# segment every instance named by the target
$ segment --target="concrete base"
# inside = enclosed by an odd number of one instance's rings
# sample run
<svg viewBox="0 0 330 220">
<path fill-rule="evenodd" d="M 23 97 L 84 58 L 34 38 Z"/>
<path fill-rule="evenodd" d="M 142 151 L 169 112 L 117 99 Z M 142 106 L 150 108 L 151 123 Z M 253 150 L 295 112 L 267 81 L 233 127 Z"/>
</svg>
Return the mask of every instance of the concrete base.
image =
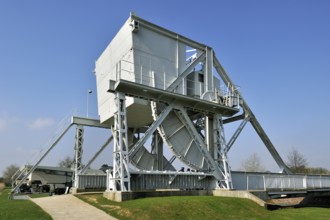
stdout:
<svg viewBox="0 0 330 220">
<path fill-rule="evenodd" d="M 104 188 L 100 189 L 88 189 L 76 188 L 72 187 L 70 190 L 71 193 L 74 194 L 88 192 L 103 192 L 105 189 Z"/>
<path fill-rule="evenodd" d="M 136 199 L 140 198 L 153 197 L 176 196 L 220 196 L 227 197 L 246 198 L 251 200 L 255 202 L 261 206 L 265 207 L 265 202 L 257 196 L 253 194 L 248 191 L 230 190 L 193 190 L 189 191 L 179 190 L 160 190 L 156 191 L 133 191 L 129 192 L 113 191 L 105 191 L 102 195 L 106 198 L 113 201 L 119 202 Z M 265 196 L 260 194 L 266 193 L 267 192 L 259 192 L 260 196 Z"/>
<path fill-rule="evenodd" d="M 105 191 L 103 194 L 104 197 L 110 200 L 114 201 L 119 202 L 136 199 L 140 198 L 153 197 L 175 196 L 204 196 L 209 195 L 210 191 L 206 190 L 198 190 L 186 191 L 176 190 L 172 191 L 166 190 L 159 190 L 157 191 L 133 191 L 129 192 L 113 191 Z"/>
<path fill-rule="evenodd" d="M 213 196 L 231 197 L 241 198 L 245 198 L 249 199 L 253 201 L 259 205 L 265 207 L 266 202 L 257 196 L 248 191 L 238 190 L 213 190 L 212 193 Z M 259 192 L 260 196 L 265 197 L 266 193 L 267 195 L 267 192 L 263 192 L 261 191 Z M 264 193 L 265 195 L 263 195 Z"/>
</svg>

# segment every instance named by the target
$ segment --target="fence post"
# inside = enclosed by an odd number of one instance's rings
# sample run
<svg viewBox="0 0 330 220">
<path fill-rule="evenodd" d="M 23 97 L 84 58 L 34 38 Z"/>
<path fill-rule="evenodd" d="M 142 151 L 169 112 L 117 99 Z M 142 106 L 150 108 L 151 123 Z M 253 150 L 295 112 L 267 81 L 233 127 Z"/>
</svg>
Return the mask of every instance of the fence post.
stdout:
<svg viewBox="0 0 330 220">
<path fill-rule="evenodd" d="M 264 189 L 265 192 L 266 190 L 266 184 L 265 175 L 263 175 Z"/>
<path fill-rule="evenodd" d="M 293 182 L 293 187 L 295 191 L 296 189 L 296 181 L 295 176 L 292 176 Z"/>
<path fill-rule="evenodd" d="M 109 182 L 109 177 L 110 179 L 109 174 L 110 170 L 108 168 L 106 171 L 106 191 L 109 190 L 110 183 Z"/>
<path fill-rule="evenodd" d="M 140 84 L 143 84 L 143 79 L 142 81 L 143 77 L 142 79 L 143 75 L 143 67 L 141 63 L 140 74 Z"/>
<path fill-rule="evenodd" d="M 249 190 L 249 176 L 247 174 L 247 190 Z"/>
</svg>

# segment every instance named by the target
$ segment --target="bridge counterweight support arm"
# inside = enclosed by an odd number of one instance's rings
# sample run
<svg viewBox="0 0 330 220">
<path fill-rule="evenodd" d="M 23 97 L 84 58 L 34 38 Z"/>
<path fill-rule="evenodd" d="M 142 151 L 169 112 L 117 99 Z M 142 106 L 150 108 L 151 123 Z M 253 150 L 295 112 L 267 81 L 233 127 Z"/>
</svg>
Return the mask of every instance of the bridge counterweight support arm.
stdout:
<svg viewBox="0 0 330 220">
<path fill-rule="evenodd" d="M 293 173 L 291 171 L 284 162 L 280 156 L 272 143 L 254 115 L 252 111 L 247 104 L 238 90 L 234 91 L 239 95 L 241 102 L 240 104 L 243 109 L 250 118 L 250 122 L 260 138 L 263 142 L 274 159 L 278 165 L 285 173 L 289 174 Z M 226 84 L 235 87 L 233 83 L 224 69 L 217 58 L 215 54 L 214 55 L 214 66 L 217 71 L 219 75 Z"/>
</svg>

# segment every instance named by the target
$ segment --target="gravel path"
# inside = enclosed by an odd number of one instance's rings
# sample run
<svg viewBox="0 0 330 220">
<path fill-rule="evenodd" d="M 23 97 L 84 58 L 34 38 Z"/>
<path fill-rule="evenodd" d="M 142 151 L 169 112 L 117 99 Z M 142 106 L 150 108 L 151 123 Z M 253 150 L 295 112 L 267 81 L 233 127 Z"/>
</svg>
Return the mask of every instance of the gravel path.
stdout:
<svg viewBox="0 0 330 220">
<path fill-rule="evenodd" d="M 47 197 L 38 198 L 30 199 L 39 206 L 50 215 L 51 215 L 54 220 L 64 220 L 68 219 L 73 220 L 95 219 L 102 220 L 113 220 L 117 218 L 112 217 L 101 210 L 94 207 L 70 194 L 66 195 L 58 195 Z"/>
</svg>

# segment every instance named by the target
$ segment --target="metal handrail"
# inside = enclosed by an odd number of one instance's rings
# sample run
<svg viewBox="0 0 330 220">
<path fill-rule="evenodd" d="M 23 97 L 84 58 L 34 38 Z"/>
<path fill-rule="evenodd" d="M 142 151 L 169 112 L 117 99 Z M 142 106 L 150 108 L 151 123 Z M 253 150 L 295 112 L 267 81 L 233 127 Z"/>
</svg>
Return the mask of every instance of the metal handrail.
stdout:
<svg viewBox="0 0 330 220">
<path fill-rule="evenodd" d="M 246 190 L 272 190 L 276 189 L 283 190 L 298 190 L 319 189 L 330 188 L 330 176 L 314 175 L 278 175 L 271 174 L 267 175 L 246 175 L 247 181 Z"/>
<path fill-rule="evenodd" d="M 137 66 L 133 62 L 125 60 L 120 60 L 112 71 L 116 71 L 116 81 L 122 79 L 134 82 L 148 86 L 166 90 L 172 83 L 176 79 L 175 74 L 173 74 L 142 65 Z M 231 107 L 240 108 L 240 98 L 239 93 L 230 86 L 224 85 L 220 85 L 219 87 L 215 86 L 214 90 L 210 92 L 212 92 L 212 100 L 208 100 L 214 102 Z M 198 88 L 200 88 L 198 92 L 199 94 L 196 98 L 202 99 L 203 94 L 205 94 L 204 88 L 202 88 L 202 82 L 192 80 L 184 77 L 185 82 L 181 84 L 183 89 L 182 94 L 190 93 L 188 91 L 194 91 Z M 160 80 L 156 80 L 156 75 L 158 76 Z M 194 84 L 194 87 L 189 86 Z M 176 90 L 178 87 L 173 90 Z"/>
</svg>

